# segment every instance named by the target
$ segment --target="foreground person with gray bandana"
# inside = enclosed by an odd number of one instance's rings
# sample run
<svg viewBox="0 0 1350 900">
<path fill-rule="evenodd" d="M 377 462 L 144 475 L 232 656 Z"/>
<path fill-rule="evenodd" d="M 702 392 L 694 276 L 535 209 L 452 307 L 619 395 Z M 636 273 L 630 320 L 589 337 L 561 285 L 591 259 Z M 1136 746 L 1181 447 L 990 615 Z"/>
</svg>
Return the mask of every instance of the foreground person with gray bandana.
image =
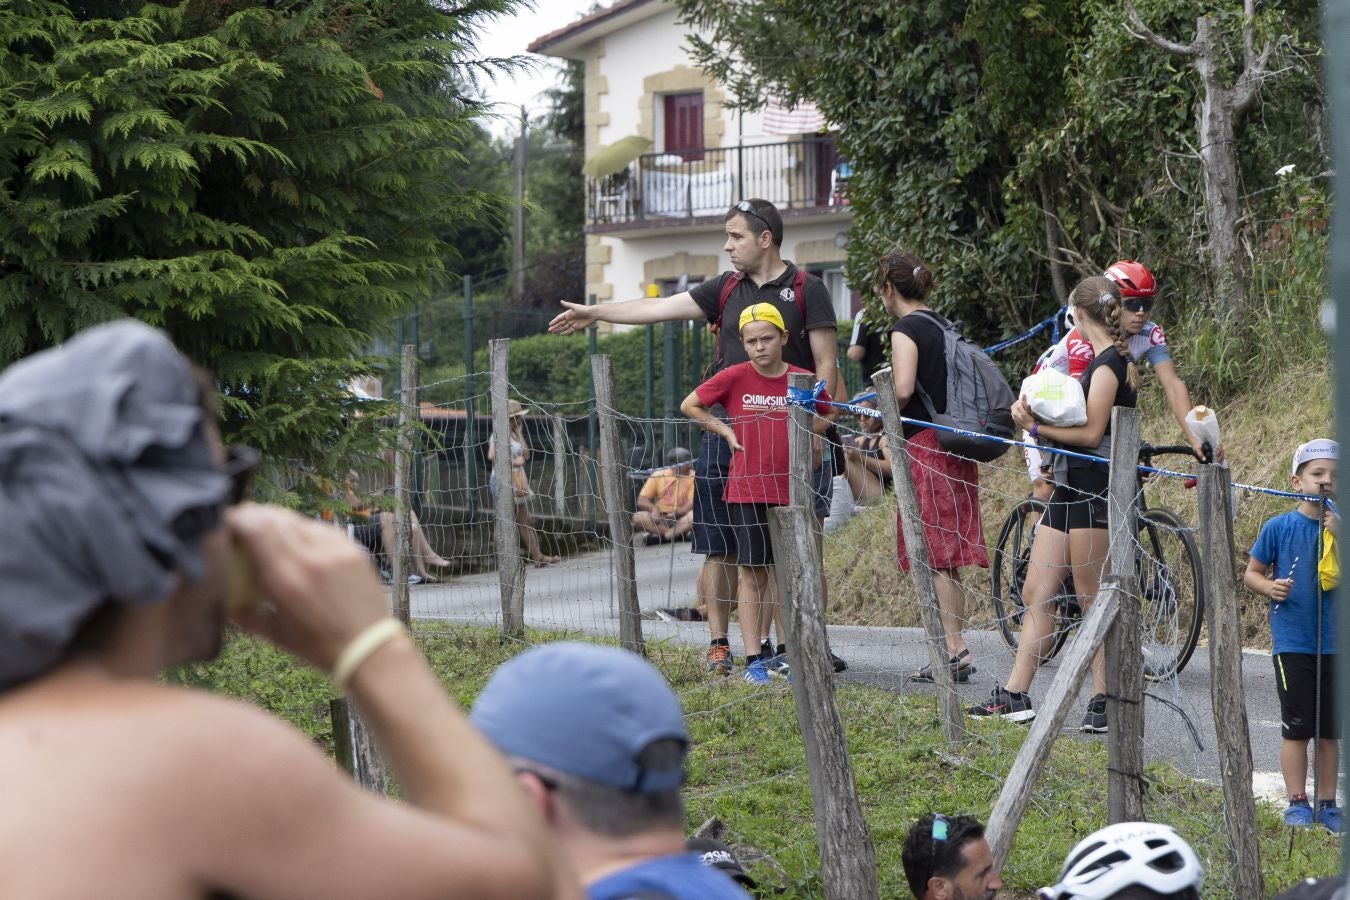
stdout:
<svg viewBox="0 0 1350 900">
<path fill-rule="evenodd" d="M 238 503 L 256 455 L 223 449 L 215 424 L 212 387 L 157 330 L 126 320 L 92 329 L 0 373 L 0 772 L 0 896 L 20 898 L 119 896 L 141 898 L 468 897 L 580 897 L 570 870 L 500 756 L 481 739 L 450 701 L 399 623 L 388 619 L 383 591 L 361 549 L 330 527 L 278 508 Z M 158 671 L 218 653 L 226 619 L 227 571 L 245 572 L 253 605 L 233 614 L 236 622 L 326 671 L 358 703 L 409 801 L 399 805 L 356 788 L 298 730 L 245 704 L 156 682 Z"/>
</svg>

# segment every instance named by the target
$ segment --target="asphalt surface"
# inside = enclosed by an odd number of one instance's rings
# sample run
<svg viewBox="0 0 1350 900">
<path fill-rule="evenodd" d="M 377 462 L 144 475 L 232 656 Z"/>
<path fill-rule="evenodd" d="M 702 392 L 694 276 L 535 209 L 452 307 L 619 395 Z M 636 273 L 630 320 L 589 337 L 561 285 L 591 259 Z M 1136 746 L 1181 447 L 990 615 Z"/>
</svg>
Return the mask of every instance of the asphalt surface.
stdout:
<svg viewBox="0 0 1350 900">
<path fill-rule="evenodd" d="M 1202 644 L 1181 676 L 1170 682 L 1146 685 L 1145 713 L 1145 759 L 1169 758 L 1187 775 L 1217 782 L 1220 774 L 1211 703 L 1208 650 Z M 618 635 L 617 604 L 608 553 L 603 551 L 571 559 L 555 566 L 527 569 L 525 599 L 526 623 L 532 627 L 597 635 Z M 830 626 L 831 649 L 850 664 L 843 678 L 879 687 L 897 694 L 933 692 L 933 686 L 909 682 L 905 675 L 928 662 L 921 629 L 850 626 Z M 1243 660 L 1243 688 L 1258 794 L 1280 796 L 1283 792 L 1278 770 L 1279 716 L 1272 663 L 1267 651 L 1247 651 Z M 480 625 L 500 625 L 500 595 L 496 571 L 456 578 L 446 583 L 415 586 L 411 591 L 414 617 Z M 647 615 L 658 607 L 690 606 L 701 558 L 692 554 L 687 543 L 635 549 L 639 604 Z M 969 630 L 966 637 L 978 670 L 967 684 L 957 685 L 964 701 L 974 706 L 1007 677 L 1013 656 L 996 631 Z M 643 623 L 644 636 L 706 647 L 706 624 L 662 622 L 653 616 Z M 1059 668 L 1056 660 L 1044 667 L 1031 691 L 1034 705 L 1041 701 Z M 1065 730 L 1081 741 L 1102 739 L 1078 734 L 1081 713 L 1073 711 Z M 1077 708 L 1085 709 L 1091 689 L 1085 684 Z M 739 657 L 739 637 L 733 623 L 731 643 Z"/>
</svg>

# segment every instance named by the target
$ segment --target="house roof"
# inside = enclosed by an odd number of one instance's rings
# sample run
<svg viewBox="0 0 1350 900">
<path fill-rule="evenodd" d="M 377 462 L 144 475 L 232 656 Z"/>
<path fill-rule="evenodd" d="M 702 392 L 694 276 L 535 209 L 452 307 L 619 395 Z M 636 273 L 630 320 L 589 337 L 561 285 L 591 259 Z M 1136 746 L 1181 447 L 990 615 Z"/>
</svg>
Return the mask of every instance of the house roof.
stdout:
<svg viewBox="0 0 1350 900">
<path fill-rule="evenodd" d="M 528 52 L 569 59 L 583 59 L 582 48 L 590 42 L 669 8 L 670 4 L 664 0 L 618 0 L 609 6 L 586 15 L 570 24 L 536 39 L 526 47 Z"/>
</svg>

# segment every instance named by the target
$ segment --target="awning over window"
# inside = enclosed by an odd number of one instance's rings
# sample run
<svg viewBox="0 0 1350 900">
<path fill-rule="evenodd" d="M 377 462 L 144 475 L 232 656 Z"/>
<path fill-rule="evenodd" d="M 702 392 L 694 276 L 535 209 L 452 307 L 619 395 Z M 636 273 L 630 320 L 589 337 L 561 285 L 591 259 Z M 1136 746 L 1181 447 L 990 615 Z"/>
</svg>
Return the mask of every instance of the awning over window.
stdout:
<svg viewBox="0 0 1350 900">
<path fill-rule="evenodd" d="M 791 108 L 787 107 L 779 97 L 769 96 L 763 113 L 764 133 L 772 135 L 814 134 L 828 129 L 828 124 L 814 103 L 807 101 Z"/>
</svg>

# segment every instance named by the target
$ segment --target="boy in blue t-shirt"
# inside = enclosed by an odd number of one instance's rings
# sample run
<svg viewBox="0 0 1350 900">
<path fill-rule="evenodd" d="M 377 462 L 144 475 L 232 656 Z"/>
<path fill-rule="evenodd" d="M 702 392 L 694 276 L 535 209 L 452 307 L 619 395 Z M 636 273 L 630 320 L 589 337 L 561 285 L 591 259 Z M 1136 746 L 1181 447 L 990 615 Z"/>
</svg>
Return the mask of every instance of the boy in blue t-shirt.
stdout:
<svg viewBox="0 0 1350 900">
<path fill-rule="evenodd" d="M 1340 521 L 1330 500 L 1335 498 L 1338 446 L 1335 441 L 1319 439 L 1300 445 L 1294 453 L 1291 480 L 1292 491 L 1324 500 L 1301 499 L 1295 509 L 1266 521 L 1252 549 L 1243 580 L 1248 588 L 1270 600 L 1269 619 L 1282 725 L 1280 764 L 1290 802 L 1284 813 L 1285 824 L 1307 826 L 1317 822 L 1339 833 L 1342 813 L 1335 800 L 1339 765 L 1332 672 L 1336 649 L 1335 589 L 1322 587 L 1318 566 L 1324 546 L 1323 528 L 1336 535 Z M 1315 735 L 1318 739 L 1318 787 L 1332 796 L 1318 799 L 1315 812 L 1306 795 L 1308 745 Z"/>
</svg>

